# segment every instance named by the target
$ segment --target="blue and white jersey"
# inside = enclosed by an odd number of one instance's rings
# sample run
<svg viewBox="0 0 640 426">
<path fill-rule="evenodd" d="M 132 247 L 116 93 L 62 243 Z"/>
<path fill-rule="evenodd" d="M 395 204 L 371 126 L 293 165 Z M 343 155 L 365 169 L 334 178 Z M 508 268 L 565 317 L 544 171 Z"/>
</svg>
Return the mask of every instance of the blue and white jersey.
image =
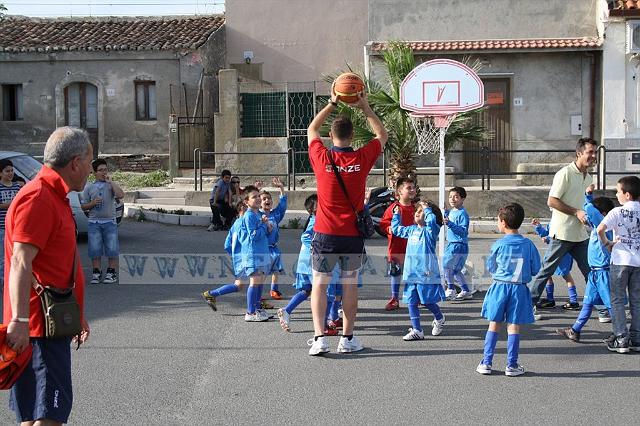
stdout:
<svg viewBox="0 0 640 426">
<path fill-rule="evenodd" d="M 590 267 L 595 268 L 599 268 L 608 267 L 610 263 L 611 254 L 601 243 L 597 233 L 597 228 L 604 218 L 602 214 L 592 203 L 593 199 L 593 195 L 585 194 L 585 202 L 583 209 L 587 215 L 590 227 L 592 228 L 589 241 L 588 250 L 588 262 Z M 613 239 L 613 231 L 607 231 L 606 234 L 609 240 Z"/>
<path fill-rule="evenodd" d="M 547 245 L 550 242 L 549 237 L 549 223 L 545 226 L 541 224 L 538 224 L 534 229 L 534 230 L 538 236 L 539 235 Z"/>
<path fill-rule="evenodd" d="M 242 224 L 242 228 L 239 234 L 239 239 L 241 247 L 242 266 L 245 268 L 256 268 L 263 267 L 269 264 L 269 247 L 267 235 L 268 233 L 267 225 L 261 221 L 262 214 L 249 209 L 243 216 L 241 220 Z"/>
<path fill-rule="evenodd" d="M 539 253 L 533 242 L 519 234 L 508 234 L 494 243 L 486 262 L 487 270 L 492 274 L 495 281 L 507 282 L 516 284 L 527 283 L 538 273 L 541 265 Z"/>
<path fill-rule="evenodd" d="M 272 222 L 273 227 L 271 233 L 268 234 L 268 240 L 270 246 L 276 245 L 279 241 L 279 224 L 283 219 L 287 209 L 287 196 L 285 195 L 280 197 L 278 205 L 267 214 L 261 210 L 260 211 L 261 214 L 266 214 L 270 222 Z"/>
<path fill-rule="evenodd" d="M 421 227 L 417 225 L 406 226 L 402 226 L 400 214 L 394 214 L 392 219 L 391 226 L 393 235 L 398 237 L 407 239 L 407 244 L 404 267 L 403 268 L 403 282 L 414 284 L 440 284 L 441 282 L 438 260 L 435 251 L 435 247 L 437 239 L 433 236 L 438 234 L 440 227 L 436 222 L 436 218 L 431 209 L 425 209 L 425 226 Z"/>
<path fill-rule="evenodd" d="M 224 248 L 227 253 L 231 256 L 234 270 L 238 274 L 242 266 L 241 246 L 239 237 L 242 229 L 242 217 L 236 220 L 231 227 L 227 236 L 225 240 Z"/>
<path fill-rule="evenodd" d="M 447 228 L 447 241 L 451 243 L 454 242 L 468 244 L 468 234 L 470 221 L 469 216 L 464 207 L 458 209 L 454 208 L 445 213 L 448 219 Z"/>
<path fill-rule="evenodd" d="M 296 273 L 299 274 L 305 274 L 312 275 L 311 252 L 311 242 L 313 238 L 313 227 L 315 223 L 315 215 L 310 215 L 309 222 L 305 230 L 300 237 L 301 241 L 301 246 L 297 264 Z"/>
</svg>

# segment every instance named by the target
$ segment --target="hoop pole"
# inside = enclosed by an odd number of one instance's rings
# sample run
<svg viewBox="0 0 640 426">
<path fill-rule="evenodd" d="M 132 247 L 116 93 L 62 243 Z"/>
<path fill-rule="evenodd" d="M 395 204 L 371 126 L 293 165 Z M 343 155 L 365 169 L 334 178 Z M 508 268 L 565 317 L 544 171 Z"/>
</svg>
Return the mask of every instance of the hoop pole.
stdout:
<svg viewBox="0 0 640 426">
<path fill-rule="evenodd" d="M 445 128 L 438 128 L 439 136 L 440 153 L 439 160 L 439 205 L 442 210 L 443 216 L 445 211 L 445 147 L 444 145 L 446 130 Z M 439 257 L 442 262 L 444 254 L 446 227 L 445 224 L 439 235 Z"/>
</svg>

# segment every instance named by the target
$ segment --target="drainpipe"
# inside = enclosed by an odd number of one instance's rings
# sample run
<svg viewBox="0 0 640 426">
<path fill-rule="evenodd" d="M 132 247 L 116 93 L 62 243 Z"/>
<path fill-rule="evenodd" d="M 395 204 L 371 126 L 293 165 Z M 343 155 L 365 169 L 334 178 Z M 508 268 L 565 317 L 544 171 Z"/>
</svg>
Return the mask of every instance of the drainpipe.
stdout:
<svg viewBox="0 0 640 426">
<path fill-rule="evenodd" d="M 598 58 L 597 54 L 593 53 L 587 53 L 587 57 L 590 57 L 591 73 L 590 102 L 590 110 L 589 133 L 589 137 L 593 139 L 595 132 L 595 126 L 596 92 L 596 86 L 597 80 L 596 75 L 598 62 Z"/>
</svg>

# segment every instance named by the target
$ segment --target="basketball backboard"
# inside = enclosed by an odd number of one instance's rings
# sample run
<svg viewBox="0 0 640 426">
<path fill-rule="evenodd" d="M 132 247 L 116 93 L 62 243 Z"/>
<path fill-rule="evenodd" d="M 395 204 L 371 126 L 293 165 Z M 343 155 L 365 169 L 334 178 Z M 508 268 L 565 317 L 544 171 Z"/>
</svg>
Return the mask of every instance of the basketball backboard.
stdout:
<svg viewBox="0 0 640 426">
<path fill-rule="evenodd" d="M 472 110 L 483 106 L 484 98 L 484 92 L 483 83 L 474 71 L 462 63 L 447 59 L 435 59 L 421 64 L 415 68 L 406 77 L 401 84 L 400 103 L 402 108 L 415 114 L 424 115 L 448 115 Z"/>
</svg>

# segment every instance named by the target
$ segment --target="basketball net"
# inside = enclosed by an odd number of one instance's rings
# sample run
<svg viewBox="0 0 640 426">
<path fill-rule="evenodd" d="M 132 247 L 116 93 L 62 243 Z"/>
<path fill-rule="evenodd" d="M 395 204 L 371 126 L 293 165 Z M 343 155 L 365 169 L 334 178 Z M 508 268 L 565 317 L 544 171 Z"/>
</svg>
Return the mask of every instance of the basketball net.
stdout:
<svg viewBox="0 0 640 426">
<path fill-rule="evenodd" d="M 437 116 L 427 116 L 410 113 L 409 117 L 417 137 L 417 152 L 419 155 L 432 154 L 440 153 L 440 146 L 441 134 L 444 135 L 456 116 L 456 114 Z"/>
</svg>

